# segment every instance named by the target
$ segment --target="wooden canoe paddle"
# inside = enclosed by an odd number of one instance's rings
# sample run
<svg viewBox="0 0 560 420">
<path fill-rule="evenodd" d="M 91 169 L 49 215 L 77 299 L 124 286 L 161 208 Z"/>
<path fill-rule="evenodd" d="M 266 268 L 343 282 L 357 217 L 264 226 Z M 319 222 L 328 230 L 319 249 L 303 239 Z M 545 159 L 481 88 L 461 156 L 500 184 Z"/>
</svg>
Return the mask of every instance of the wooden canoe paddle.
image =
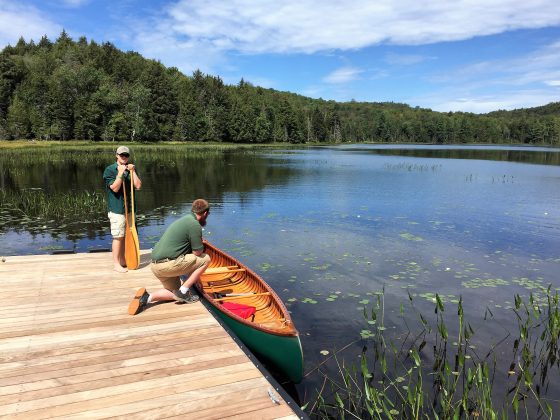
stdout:
<svg viewBox="0 0 560 420">
<path fill-rule="evenodd" d="M 133 270 L 137 269 L 140 264 L 140 253 L 139 242 L 135 222 L 134 188 L 133 177 L 133 170 L 130 171 L 131 191 L 131 223 L 129 224 L 126 190 L 124 183 L 123 188 L 125 208 L 125 259 L 128 269 Z"/>
</svg>

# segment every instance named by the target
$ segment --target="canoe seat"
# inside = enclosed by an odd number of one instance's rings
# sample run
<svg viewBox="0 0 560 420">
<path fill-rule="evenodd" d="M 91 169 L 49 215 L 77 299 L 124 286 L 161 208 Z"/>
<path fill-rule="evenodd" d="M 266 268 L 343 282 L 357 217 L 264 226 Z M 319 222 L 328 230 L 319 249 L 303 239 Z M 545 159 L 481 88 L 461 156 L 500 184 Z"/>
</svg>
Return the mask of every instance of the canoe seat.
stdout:
<svg viewBox="0 0 560 420">
<path fill-rule="evenodd" d="M 233 281 L 230 276 L 225 275 L 225 278 L 220 277 L 216 278 L 213 276 L 207 279 L 201 278 L 200 281 L 204 290 L 207 291 L 210 287 L 210 291 L 214 291 L 214 288 L 219 287 L 229 287 L 234 286 L 240 283 L 240 280 Z"/>
<path fill-rule="evenodd" d="M 237 266 L 227 266 L 223 267 L 208 267 L 202 275 L 223 274 L 229 273 L 242 272 L 246 270 Z"/>
<path fill-rule="evenodd" d="M 263 327 L 274 328 L 282 328 L 286 326 L 286 319 L 284 318 L 278 318 L 280 319 L 276 319 L 265 322 L 258 322 L 258 326 L 259 325 Z"/>
</svg>

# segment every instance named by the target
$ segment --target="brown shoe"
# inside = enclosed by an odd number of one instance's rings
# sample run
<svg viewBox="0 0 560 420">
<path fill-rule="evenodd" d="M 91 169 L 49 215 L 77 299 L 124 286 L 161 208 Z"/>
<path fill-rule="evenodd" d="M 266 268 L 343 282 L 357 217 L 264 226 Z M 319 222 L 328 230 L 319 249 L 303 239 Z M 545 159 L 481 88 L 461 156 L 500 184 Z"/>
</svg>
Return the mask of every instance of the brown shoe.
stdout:
<svg viewBox="0 0 560 420">
<path fill-rule="evenodd" d="M 139 288 L 129 305 L 128 310 L 129 315 L 135 315 L 141 312 L 146 306 L 148 302 L 149 294 L 145 288 Z"/>
<path fill-rule="evenodd" d="M 178 289 L 173 291 L 174 297 L 175 300 L 179 302 L 183 302 L 188 304 L 198 302 L 199 300 L 199 296 L 195 294 L 194 295 L 190 289 L 185 293 L 183 293 Z"/>
</svg>

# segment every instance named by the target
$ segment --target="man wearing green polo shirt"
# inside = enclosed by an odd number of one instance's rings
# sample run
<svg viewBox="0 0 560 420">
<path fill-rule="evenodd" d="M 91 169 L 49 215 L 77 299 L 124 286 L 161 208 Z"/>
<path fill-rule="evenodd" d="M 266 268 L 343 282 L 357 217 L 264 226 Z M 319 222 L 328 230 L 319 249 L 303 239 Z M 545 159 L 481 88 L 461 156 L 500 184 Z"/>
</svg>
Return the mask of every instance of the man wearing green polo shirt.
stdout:
<svg viewBox="0 0 560 420">
<path fill-rule="evenodd" d="M 112 250 L 114 270 L 121 273 L 127 272 L 125 257 L 124 241 L 125 235 L 125 216 L 124 195 L 123 191 L 126 187 L 127 205 L 130 209 L 130 201 L 131 175 L 133 180 L 134 188 L 140 190 L 142 183 L 133 163 L 129 163 L 130 151 L 128 147 L 124 146 L 119 146 L 116 151 L 116 161 L 105 168 L 103 175 L 107 196 L 108 210 L 108 215 L 111 227 L 111 233 L 113 237 L 112 246 Z"/>
<path fill-rule="evenodd" d="M 190 289 L 200 278 L 210 262 L 210 256 L 204 253 L 204 246 L 202 238 L 202 227 L 206 225 L 206 220 L 209 214 L 209 203 L 204 199 L 196 199 L 192 204 L 191 213 L 171 223 L 153 249 L 151 256 L 152 260 L 151 269 L 154 274 L 162 284 L 164 288 L 148 293 L 144 287 L 139 289 L 129 305 L 128 311 L 130 315 L 135 315 L 143 310 L 148 304 L 165 301 L 177 301 L 187 303 L 192 303 L 199 300 L 198 296 L 192 293 Z M 181 282 L 183 276 L 187 278 Z"/>
</svg>

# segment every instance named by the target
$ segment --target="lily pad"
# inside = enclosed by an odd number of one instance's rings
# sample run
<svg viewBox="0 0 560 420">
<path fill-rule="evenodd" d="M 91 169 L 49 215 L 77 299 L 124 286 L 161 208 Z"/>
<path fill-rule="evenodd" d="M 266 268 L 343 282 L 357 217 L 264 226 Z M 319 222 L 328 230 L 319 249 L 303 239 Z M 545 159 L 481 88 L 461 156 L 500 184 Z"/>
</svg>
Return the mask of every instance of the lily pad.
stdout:
<svg viewBox="0 0 560 420">
<path fill-rule="evenodd" d="M 423 238 L 419 237 L 421 236 L 416 236 L 412 234 L 407 232 L 408 233 L 401 233 L 400 236 L 401 237 L 404 239 L 411 241 L 423 241 Z"/>
<path fill-rule="evenodd" d="M 318 302 L 316 300 L 309 298 L 304 298 L 302 301 L 302 303 L 306 303 L 315 304 Z"/>
<path fill-rule="evenodd" d="M 362 330 L 360 333 L 361 337 L 364 339 L 365 339 L 369 338 L 373 336 L 373 334 L 371 330 Z"/>
</svg>

